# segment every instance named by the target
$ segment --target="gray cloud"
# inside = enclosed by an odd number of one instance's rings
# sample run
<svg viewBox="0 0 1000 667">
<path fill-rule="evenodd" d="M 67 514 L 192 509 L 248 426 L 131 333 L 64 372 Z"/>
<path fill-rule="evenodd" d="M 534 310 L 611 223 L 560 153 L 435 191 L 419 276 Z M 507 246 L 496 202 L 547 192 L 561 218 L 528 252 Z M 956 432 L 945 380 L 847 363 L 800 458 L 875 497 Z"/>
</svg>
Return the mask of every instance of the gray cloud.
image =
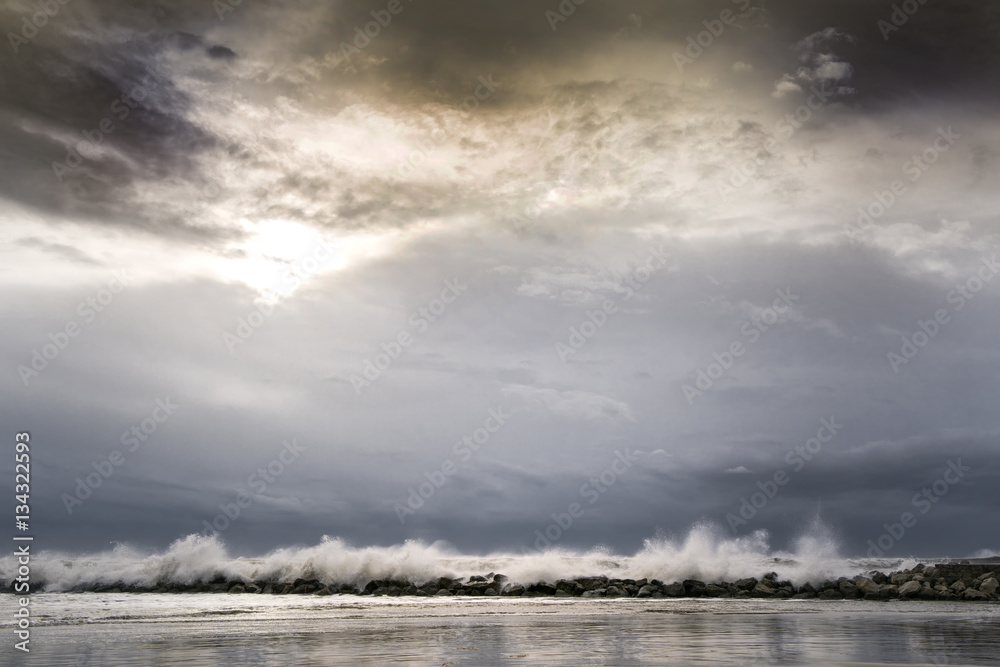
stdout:
<svg viewBox="0 0 1000 667">
<path fill-rule="evenodd" d="M 637 460 L 559 544 L 633 551 L 654 534 L 682 534 L 697 521 L 725 519 L 832 416 L 846 426 L 745 527 L 768 529 L 781 547 L 817 515 L 839 533 L 845 553 L 857 554 L 956 458 L 972 468 L 897 546 L 907 553 L 960 555 L 998 546 L 984 527 L 995 524 L 997 282 L 971 283 L 996 251 L 996 56 L 997 4 L 956 1 L 927 4 L 886 41 L 876 24 L 892 10 L 869 3 L 587 2 L 553 30 L 540 3 L 410 2 L 346 65 L 341 49 L 385 4 L 244 3 L 220 20 L 209 3 L 75 2 L 15 53 L 8 43 L 0 56 L 0 189 L 4 261 L 2 419 L 33 435 L 38 531 L 60 549 L 98 549 L 115 540 L 157 547 L 199 531 L 294 437 L 306 450 L 258 495 L 222 537 L 244 553 L 336 535 L 361 545 L 444 539 L 467 551 L 518 550 L 627 449 Z M 70 515 L 64 498 L 122 443 L 122 437 L 167 396 L 182 406 Z M 457 472 L 403 525 L 393 507 L 450 458 Z M 740 18 L 680 72 L 671 56 L 727 8 Z M 51 165 L 109 115 L 116 126 L 60 184 Z M 453 448 L 503 404 L 512 417 L 473 457 L 462 461 Z M 610 298 L 619 306 L 565 362 L 557 349 Z M 943 308 L 949 318 L 900 366 L 891 359 Z M 139 85 L 149 94 L 122 120 L 112 106 Z M 131 274 L 129 286 L 97 309 L 112 272 Z M 19 31 L 24 14 L 13 3 L 0 12 L 1 32 Z M 637 268 L 659 247 L 670 261 L 645 277 Z M 815 108 L 806 106 L 812 85 L 840 88 Z M 864 232 L 848 236 L 848 225 L 882 206 Z M 798 296 L 770 321 L 778 289 Z M 959 137 L 944 151 L 933 144 L 949 126 Z M 446 303 L 446 280 L 469 286 Z M 70 322 L 81 332 L 57 345 Z"/>
</svg>

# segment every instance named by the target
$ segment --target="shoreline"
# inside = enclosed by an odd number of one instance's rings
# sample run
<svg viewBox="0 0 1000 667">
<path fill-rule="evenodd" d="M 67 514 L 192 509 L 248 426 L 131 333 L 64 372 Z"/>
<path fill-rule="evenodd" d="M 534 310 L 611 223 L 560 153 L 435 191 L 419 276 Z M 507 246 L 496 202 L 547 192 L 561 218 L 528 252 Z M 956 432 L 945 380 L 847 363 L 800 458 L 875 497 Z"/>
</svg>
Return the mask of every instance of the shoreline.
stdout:
<svg viewBox="0 0 1000 667">
<path fill-rule="evenodd" d="M 895 599 L 949 601 L 1000 601 L 999 564 L 962 562 L 931 565 L 919 564 L 908 570 L 885 572 L 871 570 L 867 574 L 794 586 L 790 581 L 779 580 L 774 572 L 729 582 L 708 582 L 692 579 L 670 582 L 653 579 L 623 579 L 595 576 L 526 584 L 512 583 L 505 575 L 492 573 L 464 578 L 441 577 L 429 581 L 371 580 L 363 585 L 299 578 L 293 581 L 233 580 L 218 576 L 209 581 L 197 581 L 189 583 L 163 582 L 148 586 L 128 584 L 122 582 L 77 586 L 60 591 L 46 591 L 44 582 L 31 592 L 104 593 L 212 593 L 302 595 L 438 596 L 630 598 L 659 599 L 663 598 L 802 599 L 836 600 L 855 599 L 886 601 Z M 13 593 L 12 585 L 7 585 L 4 592 Z"/>
</svg>

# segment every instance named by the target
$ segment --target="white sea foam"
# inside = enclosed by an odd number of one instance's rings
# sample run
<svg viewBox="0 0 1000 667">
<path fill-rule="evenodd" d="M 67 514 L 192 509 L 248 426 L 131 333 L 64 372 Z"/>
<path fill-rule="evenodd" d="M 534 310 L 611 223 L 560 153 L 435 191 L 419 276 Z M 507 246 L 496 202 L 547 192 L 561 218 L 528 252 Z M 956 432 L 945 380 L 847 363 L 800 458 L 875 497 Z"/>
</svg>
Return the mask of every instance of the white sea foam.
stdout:
<svg viewBox="0 0 1000 667">
<path fill-rule="evenodd" d="M 772 551 L 766 531 L 759 530 L 746 537 L 730 538 L 720 528 L 707 523 L 696 525 L 683 537 L 660 536 L 648 539 L 637 553 L 628 557 L 601 548 L 583 552 L 557 548 L 540 553 L 475 555 L 460 554 L 446 544 L 411 541 L 388 547 L 355 547 L 338 538 L 326 537 L 316 546 L 278 549 L 258 558 L 231 557 L 221 540 L 192 534 L 175 542 L 163 553 L 144 553 L 122 544 L 108 552 L 79 555 L 43 551 L 32 559 L 32 581 L 46 583 L 46 590 L 56 591 L 116 584 L 151 586 L 165 582 L 183 584 L 210 581 L 219 575 L 230 580 L 262 580 L 290 582 L 298 578 L 362 585 L 373 579 L 405 580 L 420 583 L 442 576 L 460 578 L 491 573 L 505 573 L 512 582 L 523 583 L 603 575 L 614 578 L 656 579 L 666 582 L 696 579 L 708 582 L 726 581 L 773 572 L 797 584 L 854 575 L 875 568 L 886 570 L 913 566 L 917 561 L 910 559 L 857 560 L 840 556 L 834 533 L 817 521 L 784 551 Z M 8 585 L 16 574 L 17 563 L 13 555 L 0 559 L 0 580 Z"/>
</svg>

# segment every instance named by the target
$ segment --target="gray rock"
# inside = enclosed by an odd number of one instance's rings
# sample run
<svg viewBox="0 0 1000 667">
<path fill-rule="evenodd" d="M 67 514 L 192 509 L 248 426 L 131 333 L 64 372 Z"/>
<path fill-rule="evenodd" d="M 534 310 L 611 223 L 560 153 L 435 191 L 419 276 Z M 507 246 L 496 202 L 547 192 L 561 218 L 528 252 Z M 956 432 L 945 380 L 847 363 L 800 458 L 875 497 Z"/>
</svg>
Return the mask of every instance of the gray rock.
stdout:
<svg viewBox="0 0 1000 667">
<path fill-rule="evenodd" d="M 601 588 L 602 589 L 586 590 L 581 597 L 590 598 L 605 597 L 606 593 L 606 589 Z"/>
<path fill-rule="evenodd" d="M 709 584 L 706 588 L 704 594 L 709 597 L 721 597 L 729 594 L 727 589 L 715 584 Z"/>
<path fill-rule="evenodd" d="M 839 583 L 838 589 L 845 598 L 851 599 L 859 597 L 859 588 L 849 581 L 843 581 Z"/>
<path fill-rule="evenodd" d="M 561 580 L 556 583 L 556 588 L 566 592 L 573 596 L 581 596 L 586 589 L 579 583 L 575 581 Z"/>
<path fill-rule="evenodd" d="M 738 588 L 742 590 L 751 591 L 758 583 L 758 579 L 751 577 L 742 579 L 736 581 L 734 585 Z"/>
<path fill-rule="evenodd" d="M 528 593 L 537 594 L 548 596 L 554 595 L 556 592 L 556 587 L 543 582 L 539 582 L 531 585 L 526 588 Z"/>
<path fill-rule="evenodd" d="M 880 586 L 871 579 L 864 577 L 859 577 L 855 579 L 855 584 L 864 596 L 872 595 L 878 595 L 882 592 Z"/>
<path fill-rule="evenodd" d="M 882 584 L 880 587 L 882 594 L 885 598 L 895 598 L 899 597 L 898 587 L 894 585 L 890 584 Z"/>
<path fill-rule="evenodd" d="M 647 584 L 641 587 L 638 592 L 637 595 L 638 598 L 649 598 L 653 597 L 654 593 L 658 592 L 658 588 Z"/>
<path fill-rule="evenodd" d="M 927 584 L 925 582 L 923 586 L 916 596 L 922 599 L 929 600 L 933 600 L 937 599 L 941 595 Z"/>
<path fill-rule="evenodd" d="M 985 600 L 989 598 L 987 594 L 973 588 L 967 588 L 962 595 L 963 598 L 967 600 Z"/>
<path fill-rule="evenodd" d="M 959 594 L 965 591 L 967 587 L 963 581 L 959 579 L 952 583 L 949 588 L 953 593 Z"/>
<path fill-rule="evenodd" d="M 777 593 L 777 589 L 771 587 L 760 581 L 754 588 L 752 592 L 754 597 L 772 597 Z"/>
<path fill-rule="evenodd" d="M 685 580 L 683 583 L 684 588 L 687 595 L 693 597 L 698 597 L 704 594 L 707 585 L 703 582 L 698 580 Z"/>
<path fill-rule="evenodd" d="M 910 579 L 910 575 L 903 573 L 898 573 L 890 575 L 890 582 L 895 585 L 899 586 L 909 581 Z"/>
<path fill-rule="evenodd" d="M 577 582 L 587 590 L 594 590 L 604 588 L 608 585 L 608 578 L 603 576 L 597 577 L 586 577 L 577 579 Z"/>
<path fill-rule="evenodd" d="M 683 584 L 675 582 L 667 585 L 664 588 L 664 594 L 668 597 L 674 597 L 672 598 L 683 597 L 686 593 L 685 588 Z"/>
<path fill-rule="evenodd" d="M 616 586 L 609 586 L 606 590 L 605 597 L 623 597 L 627 594 L 620 588 Z"/>
<path fill-rule="evenodd" d="M 922 585 L 918 582 L 914 581 L 908 581 L 901 586 L 898 590 L 899 595 L 902 597 L 911 597 L 916 595 L 922 589 Z"/>
<path fill-rule="evenodd" d="M 983 581 L 979 586 L 979 590 L 987 595 L 991 596 L 995 594 L 1000 586 L 1000 582 L 995 578 L 990 578 Z"/>
<path fill-rule="evenodd" d="M 449 589 L 446 588 L 438 590 L 435 594 L 435 596 L 452 596 L 455 594 Z"/>
</svg>

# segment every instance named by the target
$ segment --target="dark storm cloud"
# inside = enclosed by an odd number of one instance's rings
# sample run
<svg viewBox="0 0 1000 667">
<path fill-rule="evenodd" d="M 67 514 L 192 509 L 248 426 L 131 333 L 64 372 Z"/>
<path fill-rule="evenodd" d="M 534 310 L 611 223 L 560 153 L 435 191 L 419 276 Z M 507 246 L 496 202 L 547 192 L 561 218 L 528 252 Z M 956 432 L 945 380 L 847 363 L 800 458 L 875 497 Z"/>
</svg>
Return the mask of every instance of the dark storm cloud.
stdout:
<svg viewBox="0 0 1000 667">
<path fill-rule="evenodd" d="M 212 86 L 245 85 L 248 73 L 232 69 L 238 51 L 254 60 L 270 60 L 271 71 L 257 74 L 258 83 L 333 54 L 333 61 L 382 7 L 378 2 L 315 6 L 295 2 L 240 6 L 220 18 L 208 3 L 81 2 L 65 7 L 28 42 L 1 54 L 5 159 L 4 195 L 56 213 L 144 227 L 161 233 L 189 226 L 206 204 L 200 194 L 213 175 L 201 162 L 228 155 L 236 169 L 257 163 L 284 163 L 285 173 L 255 191 L 241 193 L 264 210 L 326 225 L 410 224 L 418 217 L 445 211 L 444 200 L 460 200 L 460 193 L 421 186 L 418 192 L 399 179 L 371 180 L 322 165 L 323 180 L 292 166 L 290 149 L 244 137 L 225 137 L 193 119 L 193 107 L 205 101 L 179 89 L 173 78 L 182 74 Z M 320 66 L 315 76 L 263 87 L 264 103 L 290 91 L 311 98 L 310 105 L 342 105 L 343 90 L 416 108 L 431 101 L 455 109 L 477 88 L 479 77 L 493 75 L 504 84 L 483 109 L 479 121 L 517 126 L 517 119 L 496 116 L 506 108 L 580 109 L 576 116 L 549 128 L 576 151 L 602 141 L 618 122 L 598 108 L 614 85 L 569 72 L 605 59 L 614 78 L 627 78 L 634 53 L 648 53 L 674 78 L 673 54 L 725 8 L 746 16 L 705 51 L 758 61 L 757 68 L 777 81 L 833 50 L 851 72 L 852 102 L 895 108 L 933 98 L 938 105 L 955 96 L 967 103 L 992 98 L 996 87 L 980 85 L 997 64 L 991 41 L 997 29 L 997 3 L 952 2 L 927 4 L 885 41 L 876 24 L 892 8 L 863 2 L 809 4 L 794 3 L 600 2 L 582 4 L 554 29 L 546 13 L 560 8 L 525 0 L 501 3 L 443 0 L 405 4 L 356 59 L 358 68 Z M 60 181 L 51 168 L 106 117 L 115 123 L 100 153 L 87 156 Z M 623 106 L 636 119 L 669 113 L 677 107 L 654 90 L 639 87 Z M 141 192 L 152 182 L 191 184 L 178 195 L 191 203 L 151 202 Z M 151 93 L 126 119 L 117 118 L 121 100 L 139 85 Z M 655 152 L 666 140 L 657 127 L 630 139 L 635 148 Z M 300 196 L 332 202 L 328 214 L 307 213 L 285 202 Z M 462 138 L 466 158 L 474 161 L 489 155 L 490 145 Z M 3 12 L 3 33 L 18 34 L 24 15 L 11 8 Z M 850 38 L 827 48 L 816 37 L 831 29 Z M 209 232 L 214 225 L 203 222 L 197 232 Z"/>
<path fill-rule="evenodd" d="M 154 57 L 165 44 L 156 40 L 105 44 L 60 36 L 40 35 L 16 54 L 5 48 L 0 58 L 4 144 L 6 156 L 2 186 L 3 195 L 55 214 L 99 220 L 103 223 L 147 227 L 184 227 L 186 222 L 147 208 L 137 217 L 128 202 L 134 195 L 134 184 L 142 179 L 167 177 L 191 169 L 190 157 L 214 143 L 210 137 L 182 117 L 190 101 L 173 87 L 168 74 L 159 70 Z M 7 15 L 4 28 L 14 28 L 12 17 Z"/>
<path fill-rule="evenodd" d="M 959 311 L 947 297 L 995 248 L 995 98 L 997 3 L 930 2 L 884 40 L 877 21 L 891 18 L 892 2 L 586 2 L 551 29 L 558 2 L 410 1 L 347 66 L 339 49 L 387 3 L 244 3 L 219 17 L 210 3 L 72 2 L 27 44 L 0 54 L 0 196 L 41 216 L 3 231 L 18 251 L 42 258 L 0 304 L 6 365 L 0 384 L 2 422 L 31 430 L 37 443 L 37 524 L 50 546 L 99 549 L 112 540 L 157 546 L 202 529 L 292 437 L 307 450 L 223 532 L 226 542 L 250 552 L 335 534 L 363 545 L 444 539 L 472 552 L 525 547 L 627 448 L 638 458 L 559 545 L 632 550 L 658 531 L 681 535 L 698 520 L 725 520 L 831 417 L 846 426 L 741 531 L 767 528 L 781 547 L 817 513 L 842 533 L 845 553 L 858 553 L 956 458 L 972 468 L 899 547 L 921 553 L 997 546 L 983 528 L 995 523 L 998 285 L 985 287 Z M 231 352 L 223 337 L 252 315 L 256 294 L 226 262 L 264 259 L 288 268 L 274 237 L 248 246 L 242 222 L 280 221 L 341 234 L 400 233 L 358 248 L 343 268 L 311 278 Z M 862 238 L 849 242 L 843 228 L 945 124 L 955 124 L 963 139 Z M 102 285 L 128 254 L 136 268 L 149 269 L 26 386 L 18 372 Z M 181 407 L 71 516 L 63 498 L 168 396 Z M 501 405 L 511 420 L 404 524 L 395 510 Z M 149 96 L 107 137 L 105 147 L 59 183 L 50 165 L 149 75 Z M 840 90 L 778 149 L 762 149 L 784 113 L 801 107 L 811 86 L 826 82 Z M 681 73 L 672 56 L 727 8 L 741 18 Z M 917 355 L 896 369 L 887 357 L 942 307 L 952 318 Z M 416 341 L 362 394 L 353 379 L 403 331 Z M 748 351 L 694 401 L 683 390 L 736 340 Z M 794 308 L 752 343 L 742 329 L 772 303 L 779 288 L 799 295 Z M 621 308 L 565 361 L 556 349 L 609 298 Z M 742 157 L 761 157 L 754 179 L 722 206 L 715 183 Z M 672 260 L 626 302 L 622 279 L 661 244 Z M 425 332 L 409 319 L 439 295 L 447 279 L 470 285 Z M 502 84 L 472 112 L 462 107 L 483 76 Z M 23 15 L 8 7 L 1 15 L 3 33 L 19 29 Z M 96 225 L 127 232 L 87 246 Z M 416 145 L 426 154 L 414 170 L 399 169 Z M 79 249 L 59 233 L 78 229 Z M 942 220 L 957 209 L 965 222 Z"/>
<path fill-rule="evenodd" d="M 440 100 L 462 99 L 478 72 L 497 72 L 498 78 L 540 75 L 604 52 L 608 58 L 616 58 L 615 47 L 628 40 L 655 53 L 658 42 L 682 52 L 686 38 L 706 29 L 702 22 L 715 20 L 726 8 L 741 16 L 739 22 L 710 48 L 724 48 L 750 59 L 762 57 L 775 69 L 794 62 L 796 45 L 805 37 L 833 28 L 853 38 L 837 49 L 856 69 L 861 100 L 894 105 L 933 99 L 993 100 L 997 91 L 982 85 L 982 74 L 997 71 L 1000 61 L 993 46 L 1000 24 L 1000 3 L 959 0 L 925 3 L 899 27 L 892 23 L 893 4 L 861 1 L 806 3 L 773 0 L 762 2 L 658 2 L 646 1 L 604 2 L 593 0 L 578 7 L 562 21 L 550 21 L 545 12 L 559 12 L 559 3 L 524 1 L 470 3 L 457 0 L 439 0 L 435 2 L 403 3 L 404 10 L 364 49 L 388 60 L 360 70 L 374 80 L 393 80 L 391 95 L 435 96 Z M 356 35 L 354 29 L 372 20 L 369 11 L 384 9 L 379 3 L 362 3 L 342 10 L 335 21 L 331 42 L 350 44 Z M 899 30 L 887 31 L 878 25 L 881 20 Z M 665 66 L 673 68 L 673 61 L 663 57 Z"/>
</svg>

